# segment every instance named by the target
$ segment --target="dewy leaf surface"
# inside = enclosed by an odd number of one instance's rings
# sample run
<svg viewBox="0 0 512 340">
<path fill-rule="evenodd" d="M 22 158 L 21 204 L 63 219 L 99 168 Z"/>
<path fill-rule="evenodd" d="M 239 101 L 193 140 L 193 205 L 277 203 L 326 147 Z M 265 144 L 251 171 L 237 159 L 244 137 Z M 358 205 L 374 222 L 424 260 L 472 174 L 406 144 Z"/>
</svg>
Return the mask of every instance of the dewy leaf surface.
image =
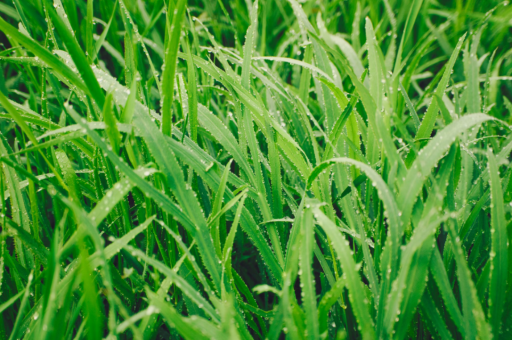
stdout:
<svg viewBox="0 0 512 340">
<path fill-rule="evenodd" d="M 507 1 L 285 0 L 172 0 L 18 0 L 0 2 L 0 308 L 0 339 L 269 339 L 273 340 L 376 339 L 512 339 L 512 111 L 510 7 Z"/>
</svg>

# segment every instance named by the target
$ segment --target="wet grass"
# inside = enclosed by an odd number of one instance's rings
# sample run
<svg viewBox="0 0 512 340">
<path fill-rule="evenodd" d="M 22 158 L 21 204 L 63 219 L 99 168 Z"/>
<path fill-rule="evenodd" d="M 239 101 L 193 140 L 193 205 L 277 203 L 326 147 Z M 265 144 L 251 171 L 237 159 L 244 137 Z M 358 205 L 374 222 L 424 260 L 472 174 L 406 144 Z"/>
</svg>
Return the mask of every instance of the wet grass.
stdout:
<svg viewBox="0 0 512 340">
<path fill-rule="evenodd" d="M 134 1 L 17 0 L 0 2 L 0 165 L 0 292 L 0 339 L 491 339 L 512 338 L 512 225 L 511 136 L 512 110 L 512 6 L 500 1 L 326 1 L 236 0 L 200 1 L 170 0 Z"/>
</svg>

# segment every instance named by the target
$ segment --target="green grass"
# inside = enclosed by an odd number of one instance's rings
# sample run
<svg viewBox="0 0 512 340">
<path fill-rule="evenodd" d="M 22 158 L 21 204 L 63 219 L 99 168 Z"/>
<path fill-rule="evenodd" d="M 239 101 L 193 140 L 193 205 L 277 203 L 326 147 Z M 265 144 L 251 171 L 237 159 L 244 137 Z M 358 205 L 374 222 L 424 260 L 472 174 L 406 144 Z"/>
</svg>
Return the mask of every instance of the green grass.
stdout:
<svg viewBox="0 0 512 340">
<path fill-rule="evenodd" d="M 150 0 L 54 0 L 0 1 L 0 228 L 0 339 L 334 339 L 512 339 L 512 133 L 512 6 L 500 1 L 294 0 Z"/>
</svg>

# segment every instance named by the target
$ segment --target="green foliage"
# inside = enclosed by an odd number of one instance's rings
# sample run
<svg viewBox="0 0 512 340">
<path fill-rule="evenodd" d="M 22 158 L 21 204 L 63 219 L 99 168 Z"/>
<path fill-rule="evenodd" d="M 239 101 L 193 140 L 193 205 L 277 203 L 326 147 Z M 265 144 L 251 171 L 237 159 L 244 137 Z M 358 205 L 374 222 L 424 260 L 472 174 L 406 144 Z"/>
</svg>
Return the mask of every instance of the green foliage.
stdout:
<svg viewBox="0 0 512 340">
<path fill-rule="evenodd" d="M 146 1 L 124 0 L 0 0 L 0 8 L 0 292 L 0 339 L 345 339 L 512 339 L 512 133 L 512 36 L 512 7 L 505 1 L 294 0 L 154 0 Z"/>
</svg>

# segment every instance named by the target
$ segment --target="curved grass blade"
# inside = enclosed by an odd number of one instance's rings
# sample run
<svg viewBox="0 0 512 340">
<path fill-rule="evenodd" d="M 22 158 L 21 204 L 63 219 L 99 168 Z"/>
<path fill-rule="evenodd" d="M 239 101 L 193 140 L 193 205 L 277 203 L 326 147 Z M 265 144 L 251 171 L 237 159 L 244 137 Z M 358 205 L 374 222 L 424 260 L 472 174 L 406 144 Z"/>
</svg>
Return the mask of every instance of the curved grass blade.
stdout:
<svg viewBox="0 0 512 340">
<path fill-rule="evenodd" d="M 504 301 L 503 297 L 506 293 L 508 265 L 508 242 L 507 229 L 505 217 L 502 187 L 499 175 L 499 169 L 494 155 L 490 149 L 487 154 L 489 165 L 488 167 L 490 176 L 491 200 L 491 250 L 490 257 L 491 265 L 489 295 L 489 321 L 492 327 L 494 336 L 499 336 L 501 329 Z"/>
<path fill-rule="evenodd" d="M 320 174 L 323 171 L 334 164 L 339 163 L 354 165 L 364 171 L 368 177 L 379 191 L 379 194 L 387 212 L 390 228 L 389 240 L 392 242 L 389 248 L 391 252 L 391 257 L 392 261 L 389 265 L 392 273 L 396 271 L 396 261 L 398 261 L 400 229 L 400 213 L 393 195 L 379 174 L 369 166 L 361 162 L 346 158 L 335 158 L 323 162 L 314 169 L 309 177 L 307 182 L 309 187 Z"/>
<path fill-rule="evenodd" d="M 345 281 L 343 278 L 339 278 L 331 288 L 322 298 L 319 304 L 318 309 L 319 329 L 319 333 L 322 335 L 328 331 L 329 311 L 334 304 L 339 300 L 345 287 Z"/>
<path fill-rule="evenodd" d="M 27 247 L 31 250 L 31 251 L 42 264 L 46 264 L 49 253 L 47 249 L 39 242 L 28 232 L 19 226 L 12 220 L 6 217 L 5 220 L 6 224 L 5 227 L 7 233 L 15 237 Z"/>
<path fill-rule="evenodd" d="M 302 229 L 303 239 L 301 243 L 301 251 L 299 263 L 301 272 L 300 277 L 302 292 L 302 303 L 304 307 L 306 316 L 305 320 L 308 339 L 319 339 L 319 329 L 317 309 L 316 294 L 314 284 L 314 277 L 312 268 L 313 256 L 313 250 L 316 243 L 314 236 L 313 221 L 313 217 L 311 211 L 308 209 L 304 215 L 302 221 Z"/>
<path fill-rule="evenodd" d="M 118 130 L 116 119 L 112 109 L 112 103 L 113 97 L 112 93 L 108 93 L 106 98 L 105 103 L 103 110 L 103 117 L 105 122 L 106 130 L 107 135 L 112 146 L 114 152 L 118 155 L 121 145 L 121 139 L 120 134 Z"/>
<path fill-rule="evenodd" d="M 199 306 L 202 306 L 203 310 L 213 319 L 217 321 L 221 321 L 218 314 L 208 301 L 207 301 L 184 279 L 180 276 L 173 270 L 166 266 L 161 262 L 148 256 L 140 250 L 127 245 L 123 247 L 135 256 L 139 257 L 160 272 L 167 276 L 171 278 L 176 286 Z"/>
<path fill-rule="evenodd" d="M 201 320 L 197 317 L 191 318 L 186 318 L 182 316 L 169 304 L 165 302 L 157 295 L 147 290 L 147 294 L 150 298 L 151 304 L 149 308 L 153 312 L 161 313 L 172 328 L 176 328 L 183 337 L 188 340 L 204 339 L 205 340 L 209 339 L 213 336 L 217 336 L 220 338 L 223 336 L 220 331 L 213 325 L 212 325 L 202 318 L 203 323 L 198 321 Z"/>
<path fill-rule="evenodd" d="M 224 269 L 230 279 L 233 277 L 232 272 L 232 265 L 231 254 L 233 250 L 234 241 L 236 233 L 240 219 L 241 213 L 245 202 L 246 194 L 241 199 L 238 205 L 237 212 L 236 210 L 235 218 L 232 224 L 231 229 L 227 237 L 224 245 L 222 258 L 224 265 Z"/>
<path fill-rule="evenodd" d="M 326 217 L 320 209 L 316 208 L 314 211 L 316 220 L 332 241 L 333 246 L 336 251 L 344 273 L 347 287 L 349 290 L 349 297 L 363 337 L 363 339 L 372 339 L 375 337 L 373 321 L 369 313 L 368 306 L 368 301 L 363 294 L 363 285 L 359 276 L 358 269 L 354 260 L 347 242 L 342 234 L 337 229 L 336 225 Z"/>
<path fill-rule="evenodd" d="M 176 4 L 172 8 L 168 8 L 166 19 L 166 36 L 168 36 L 165 57 L 165 67 L 162 76 L 162 98 L 163 102 L 162 107 L 162 133 L 165 135 L 170 136 L 172 127 L 172 117 L 171 106 L 173 101 L 175 72 L 176 72 L 177 56 L 180 41 L 182 21 L 184 16 L 186 1 L 184 0 L 178 0 Z"/>
<path fill-rule="evenodd" d="M 53 6 L 47 6 L 47 10 L 54 26 L 59 34 L 69 52 L 71 57 L 73 60 L 76 67 L 87 87 L 86 93 L 90 93 L 96 103 L 98 108 L 102 109 L 104 105 L 105 97 L 104 93 L 103 93 L 91 67 L 87 61 L 87 59 L 82 49 L 79 45 L 69 28 L 65 24 L 60 15 L 58 15 Z M 67 78 L 71 80 L 75 78 Z"/>
<path fill-rule="evenodd" d="M 438 110 L 438 104 L 436 100 L 433 100 L 427 110 L 419 128 L 416 136 L 416 140 L 424 139 L 425 138 L 429 138 L 434 128 L 435 122 L 437 116 Z M 446 64 L 444 73 L 439 83 L 435 92 L 437 96 L 441 97 L 443 96 L 451 74 L 453 68 L 463 43 L 465 39 L 465 35 L 459 39 L 458 43 L 453 52 L 447 64 Z"/>
<path fill-rule="evenodd" d="M 10 25 L 2 18 L 0 18 L 0 30 L 17 41 L 52 68 L 55 72 L 67 79 L 73 84 L 86 93 L 90 93 L 88 88 L 75 72 L 74 72 L 66 65 L 49 51 L 30 38 L 22 34 L 14 27 Z"/>
<path fill-rule="evenodd" d="M 461 313 L 459 309 L 458 303 L 453 293 L 451 285 L 440 253 L 439 254 L 439 249 L 435 247 L 431 258 L 430 267 L 430 271 L 440 291 L 441 295 L 445 301 L 446 308 L 452 319 L 456 325 L 463 336 L 465 335 L 464 321 Z"/>
<path fill-rule="evenodd" d="M 167 140 L 170 146 L 175 153 L 181 160 L 194 169 L 208 184 L 214 191 L 218 190 L 220 183 L 220 175 L 214 170 L 217 166 L 222 170 L 222 165 L 200 148 L 188 138 L 184 138 L 184 145 L 176 140 L 168 138 Z M 258 250 L 264 260 L 264 264 L 268 266 L 271 272 L 277 280 L 281 280 L 282 269 L 261 231 L 248 210 L 245 207 L 242 211 L 241 222 L 241 226 L 244 231 Z M 247 185 L 231 172 L 228 181 L 239 188 L 238 191 L 243 190 Z M 226 191 L 227 198 L 231 200 L 235 197 L 233 192 L 227 188 Z M 257 199 L 255 191 L 249 190 L 247 196 Z M 214 169 L 210 169 L 204 164 L 216 164 Z M 182 137 L 178 135 L 178 140 Z"/>
<path fill-rule="evenodd" d="M 34 278 L 33 271 L 31 271 L 28 277 L 28 280 L 25 289 L 19 293 L 23 293 L 23 296 L 13 328 L 10 335 L 9 340 L 16 339 L 17 339 L 18 330 L 19 330 L 21 322 L 25 312 L 25 310 L 27 307 L 27 303 L 30 292 L 30 288 L 33 280 Z M 1 311 L 1 306 L 0 309 Z"/>
<path fill-rule="evenodd" d="M 446 327 L 446 325 L 440 313 L 433 302 L 433 299 L 427 288 L 424 293 L 421 299 L 421 309 L 423 310 L 423 314 L 431 320 L 436 330 L 442 339 L 453 339 L 453 338 L 449 331 Z"/>
<path fill-rule="evenodd" d="M 169 186 L 176 196 L 182 210 L 194 225 L 192 232 L 196 239 L 199 248 L 206 266 L 212 277 L 217 288 L 221 287 L 220 276 L 220 268 L 211 237 L 207 237 L 209 233 L 206 220 L 196 197 L 185 181 L 180 167 L 173 153 L 165 139 L 164 135 L 151 120 L 147 112 L 140 112 L 135 110 L 134 123 L 136 129 L 143 138 L 165 177 Z"/>
<path fill-rule="evenodd" d="M 226 166 L 222 175 L 220 184 L 212 207 L 212 210 L 208 223 L 211 224 L 212 222 L 210 218 L 212 218 L 221 211 L 224 194 L 226 187 L 228 177 L 232 160 L 230 160 Z M 219 258 L 222 258 L 221 251 L 221 244 L 220 237 L 219 224 L 218 219 L 214 219 L 215 221 L 211 227 L 214 245 Z"/>
<path fill-rule="evenodd" d="M 397 199 L 397 203 L 401 211 L 402 227 L 408 225 L 411 215 L 413 206 L 416 201 L 416 197 L 420 191 L 425 179 L 429 175 L 431 170 L 450 146 L 460 134 L 476 125 L 494 118 L 483 114 L 472 114 L 461 117 L 459 120 L 453 122 L 449 125 L 439 132 L 435 136 L 422 151 L 421 155 L 416 159 L 407 174 Z"/>
<path fill-rule="evenodd" d="M 256 181 L 252 170 L 248 162 L 238 144 L 234 136 L 220 120 L 220 119 L 208 111 L 206 107 L 199 105 L 198 116 L 199 121 L 215 138 L 233 157 L 237 164 L 241 167 L 253 186 L 256 186 Z"/>
</svg>

